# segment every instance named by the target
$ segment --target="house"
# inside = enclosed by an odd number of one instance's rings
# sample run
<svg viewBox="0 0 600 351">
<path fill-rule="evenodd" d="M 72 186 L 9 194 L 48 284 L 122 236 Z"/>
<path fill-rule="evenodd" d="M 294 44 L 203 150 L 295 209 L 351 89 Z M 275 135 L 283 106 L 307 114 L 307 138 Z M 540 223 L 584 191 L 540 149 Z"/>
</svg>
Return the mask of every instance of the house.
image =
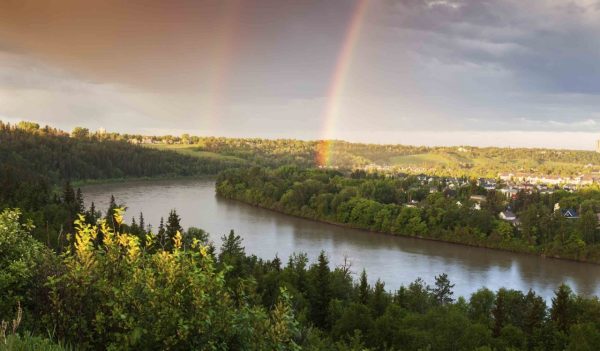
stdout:
<svg viewBox="0 0 600 351">
<path fill-rule="evenodd" d="M 470 195 L 470 200 L 474 201 L 475 202 L 479 203 L 487 201 L 486 196 L 480 195 L 472 195 L 471 197 Z"/>
<path fill-rule="evenodd" d="M 507 210 L 500 212 L 499 217 L 501 218 L 499 219 L 505 220 L 510 222 L 514 222 L 518 219 L 517 218 L 516 214 L 512 212 L 513 211 L 507 209 Z"/>
<path fill-rule="evenodd" d="M 580 217 L 575 209 L 567 209 L 563 211 L 562 212 L 563 216 L 568 219 L 576 219 Z"/>
<path fill-rule="evenodd" d="M 483 188 L 489 191 L 497 189 L 496 188 L 496 184 L 494 183 L 485 183 L 487 184 L 483 185 Z"/>
<path fill-rule="evenodd" d="M 506 197 L 511 198 L 515 198 L 518 193 L 518 189 L 512 188 L 512 187 L 510 188 L 506 188 L 500 189 L 500 192 L 504 194 Z"/>
<path fill-rule="evenodd" d="M 495 180 L 493 179 L 479 178 L 477 182 L 478 185 L 489 191 L 491 190 L 495 190 L 497 185 Z"/>
</svg>

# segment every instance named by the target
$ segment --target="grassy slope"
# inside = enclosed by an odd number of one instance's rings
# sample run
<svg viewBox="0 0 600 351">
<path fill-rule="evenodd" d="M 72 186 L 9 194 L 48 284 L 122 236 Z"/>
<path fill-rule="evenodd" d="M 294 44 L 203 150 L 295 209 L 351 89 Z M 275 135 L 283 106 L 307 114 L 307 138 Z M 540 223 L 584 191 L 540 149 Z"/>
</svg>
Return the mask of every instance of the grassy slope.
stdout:
<svg viewBox="0 0 600 351">
<path fill-rule="evenodd" d="M 445 170 L 453 174 L 496 177 L 500 172 L 531 172 L 540 174 L 571 175 L 600 170 L 600 155 L 589 151 L 568 151 L 537 149 L 481 148 L 438 147 L 434 148 L 424 148 L 397 146 L 390 148 L 383 146 L 375 146 L 371 148 L 365 144 L 344 143 L 343 148 L 335 148 L 336 152 L 333 157 L 334 165 L 345 168 L 359 167 L 371 164 L 420 171 L 436 171 Z M 248 162 L 242 158 L 203 150 L 203 145 L 171 145 L 155 144 L 147 147 L 163 150 L 171 150 L 183 154 L 200 158 L 206 158 Z M 592 163 L 592 168 L 585 167 Z M 248 151 L 241 148 L 239 152 Z"/>
<path fill-rule="evenodd" d="M 178 152 L 178 153 L 199 158 L 205 158 L 226 160 L 244 162 L 244 160 L 233 156 L 223 155 L 216 153 L 212 152 L 204 151 L 199 147 L 194 145 L 189 145 L 175 144 L 171 145 L 165 144 L 149 144 L 144 146 L 160 150 L 168 150 Z"/>
</svg>

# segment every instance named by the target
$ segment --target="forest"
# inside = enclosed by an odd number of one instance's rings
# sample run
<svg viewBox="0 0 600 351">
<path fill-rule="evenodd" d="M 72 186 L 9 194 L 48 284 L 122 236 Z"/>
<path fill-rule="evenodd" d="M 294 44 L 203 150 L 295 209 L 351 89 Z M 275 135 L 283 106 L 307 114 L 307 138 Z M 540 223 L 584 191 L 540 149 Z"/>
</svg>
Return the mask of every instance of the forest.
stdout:
<svg viewBox="0 0 600 351">
<path fill-rule="evenodd" d="M 338 140 L 329 141 L 330 164 L 320 166 L 315 162 L 321 142 L 289 139 L 231 138 L 207 136 L 180 135 L 149 136 L 108 132 L 91 132 L 87 128 L 77 127 L 71 133 L 72 139 L 70 147 L 76 144 L 74 158 L 86 157 L 80 149 L 91 146 L 80 142 L 100 141 L 116 150 L 127 149 L 129 155 L 134 154 L 140 158 L 151 154 L 150 150 L 172 151 L 187 157 L 190 165 L 186 166 L 177 163 L 171 175 L 188 175 L 195 172 L 214 174 L 225 166 L 257 166 L 276 167 L 292 164 L 302 167 L 324 166 L 335 169 L 373 169 L 391 174 L 400 172 L 413 174 L 424 173 L 432 175 L 476 178 L 481 177 L 496 178 L 499 173 L 519 172 L 543 175 L 570 177 L 578 175 L 600 175 L 600 154 L 592 151 L 576 150 L 559 150 L 535 148 L 513 148 L 454 146 L 450 147 L 442 146 L 433 147 L 396 144 L 371 144 L 355 143 Z M 128 170 L 123 169 L 128 165 L 117 164 L 115 169 L 96 167 L 94 171 L 79 169 L 83 174 L 64 174 L 71 177 L 98 178 L 131 176 L 146 177 L 164 173 L 151 166 L 142 170 L 135 161 Z M 15 129 L 41 134 L 65 137 L 70 133 L 24 121 L 13 127 L 0 122 L 0 128 L 9 133 Z M 190 157 L 200 159 L 204 165 L 198 165 L 197 161 L 189 161 Z M 90 168 L 89 160 L 84 158 L 83 163 Z M 108 157 L 96 156 L 97 160 L 104 160 Z M 39 167 L 44 170 L 45 164 L 40 163 Z M 61 163 L 63 171 L 67 164 Z M 176 160 L 171 154 L 168 159 Z M 153 154 L 158 158 L 162 154 Z"/>
<path fill-rule="evenodd" d="M 134 349 L 139 350 L 515 350 L 595 350 L 600 340 L 600 300 L 575 295 L 567 285 L 558 286 L 549 305 L 536 293 L 503 289 L 493 291 L 483 288 L 468 297 L 454 297 L 452 283 L 446 274 L 437 275 L 431 287 L 419 279 L 405 286 L 387 287 L 379 280 L 371 287 L 364 270 L 357 275 L 348 264 L 332 267 L 323 251 L 313 263 L 305 254 L 296 253 L 284 262 L 278 257 L 265 261 L 245 252 L 242 239 L 232 231 L 223 237 L 218 249 L 203 231 L 197 228 L 181 229 L 177 213 L 172 211 L 167 222 L 156 235 L 145 232 L 138 224 L 123 224 L 123 210 L 117 207 L 95 224 L 90 224 L 86 215 L 78 216 L 65 253 L 58 255 L 30 235 L 31 225 L 17 210 L 5 209 L 0 215 L 0 283 L 4 293 L 0 297 L 0 314 L 4 320 L 0 332 L 0 350 Z"/>
<path fill-rule="evenodd" d="M 203 176 L 214 176 L 220 171 L 233 167 L 239 167 L 240 163 L 235 160 L 191 157 L 168 151 L 160 151 L 130 144 L 125 141 L 113 140 L 106 136 L 90 134 L 77 128 L 72 134 L 46 126 L 41 128 L 37 123 L 23 122 L 13 125 L 0 122 L 0 208 L 18 208 L 35 223 L 34 236 L 45 243 L 56 248 L 59 241 L 63 240 L 67 234 L 71 233 L 76 214 L 81 212 L 82 195 L 70 183 L 75 181 L 140 178 Z M 57 194 L 57 189 L 67 193 L 66 197 L 60 198 Z"/>
<path fill-rule="evenodd" d="M 595 186 L 574 192 L 561 191 L 545 194 L 535 191 L 531 192 L 521 191 L 513 198 L 508 198 L 499 192 L 486 190 L 473 181 L 455 190 L 446 188 L 443 177 L 433 184 L 426 183 L 413 176 L 386 176 L 357 171 L 349 175 L 333 170 L 305 169 L 290 166 L 275 169 L 253 168 L 226 170 L 219 175 L 217 182 L 217 193 L 221 196 L 289 214 L 388 234 L 419 237 L 484 247 L 539 254 L 551 257 L 565 258 L 600 263 L 600 235 L 596 213 L 600 212 L 600 192 Z M 499 218 L 499 213 L 508 208 L 515 212 L 519 219 L 519 226 Z M 561 210 L 555 210 L 556 205 L 563 209 L 574 209 L 581 213 L 579 218 L 566 218 Z M 481 204 L 473 200 L 473 195 L 482 197 Z"/>
<path fill-rule="evenodd" d="M 554 176 L 571 177 L 583 174 L 588 175 L 598 175 L 600 171 L 600 154 L 590 151 L 487 147 L 483 148 L 466 146 L 460 147 L 434 147 L 399 145 L 365 144 L 335 140 L 329 143 L 330 164 L 324 165 L 328 168 L 345 170 L 360 169 L 371 169 L 392 174 L 397 173 L 426 174 L 444 176 L 477 178 L 481 177 L 496 178 L 500 173 L 517 172 Z M 304 167 L 316 167 L 315 161 L 320 142 L 283 139 L 277 140 L 200 137 L 184 139 L 174 137 L 169 139 L 155 139 L 160 144 L 147 144 L 148 147 L 158 148 L 203 157 L 206 152 L 246 160 L 249 164 L 273 167 L 292 164 Z"/>
<path fill-rule="evenodd" d="M 107 209 L 84 205 L 84 195 L 75 182 L 89 180 L 217 175 L 217 193 L 221 196 L 300 216 L 398 235 L 409 235 L 597 262 L 599 240 L 595 212 L 600 210 L 600 197 L 594 187 L 574 193 L 557 191 L 551 195 L 520 193 L 510 200 L 481 188 L 475 182 L 448 193 L 443 182 L 425 186 L 415 175 L 392 176 L 375 173 L 313 168 L 313 151 L 305 142 L 215 139 L 192 154 L 137 145 L 114 133 L 92 133 L 82 127 L 70 133 L 24 121 L 18 125 L 0 124 L 0 350 L 471 350 L 595 350 L 600 342 L 600 302 L 597 297 L 576 296 L 567 285 L 557 286 L 553 300 L 546 301 L 532 291 L 482 289 L 470 296 L 454 296 L 452 278 L 442 273 L 431 287 L 418 277 L 407 286 L 387 286 L 381 280 L 369 285 L 367 273 L 348 265 L 332 266 L 325 252 L 314 258 L 302 253 L 265 260 L 246 252 L 242 238 L 232 231 L 215 244 L 201 228 L 183 228 L 176 210 L 166 214 L 157 228 L 150 228 L 141 212 L 129 223 L 123 223 L 124 208 L 113 196 Z M 497 212 L 508 206 L 518 213 L 522 223 L 518 228 L 498 219 Z M 563 208 L 579 208 L 580 220 L 565 219 L 552 209 L 557 202 Z M 487 201 L 476 211 L 470 195 L 485 195 Z"/>
</svg>

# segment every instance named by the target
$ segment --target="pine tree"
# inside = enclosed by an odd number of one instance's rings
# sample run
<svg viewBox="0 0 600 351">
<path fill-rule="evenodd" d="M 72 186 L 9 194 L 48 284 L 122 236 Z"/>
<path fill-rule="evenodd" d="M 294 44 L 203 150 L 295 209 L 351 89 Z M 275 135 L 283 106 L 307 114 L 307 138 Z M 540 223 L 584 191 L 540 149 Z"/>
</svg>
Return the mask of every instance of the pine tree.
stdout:
<svg viewBox="0 0 600 351">
<path fill-rule="evenodd" d="M 312 309 L 312 318 L 316 326 L 323 328 L 327 328 L 329 323 L 327 318 L 329 305 L 332 295 L 331 291 L 329 262 L 323 250 L 320 252 L 316 266 L 313 267 L 312 296 L 312 301 L 311 305 Z"/>
<path fill-rule="evenodd" d="M 524 313 L 524 319 L 523 328 L 525 332 L 529 337 L 529 341 L 530 345 L 529 349 L 534 349 L 532 344 L 534 340 L 532 338 L 536 331 L 541 329 L 544 323 L 546 316 L 546 311 L 547 307 L 545 302 L 543 298 L 537 295 L 530 289 L 528 293 L 525 297 L 525 303 L 526 309 Z"/>
<path fill-rule="evenodd" d="M 219 262 L 229 264 L 233 263 L 234 258 L 245 256 L 245 250 L 242 244 L 242 240 L 240 236 L 235 234 L 236 233 L 231 229 L 228 235 L 222 237 L 222 244 L 219 256 Z"/>
<path fill-rule="evenodd" d="M 444 273 L 435 277 L 435 287 L 431 291 L 434 298 L 439 305 L 444 305 L 453 301 L 452 297 L 453 293 L 452 288 L 456 285 L 451 284 L 446 273 Z"/>
<path fill-rule="evenodd" d="M 158 242 L 162 249 L 165 250 L 166 240 L 166 233 L 164 223 L 164 219 L 162 216 L 160 219 L 160 223 L 158 228 L 157 239 L 158 237 Z"/>
<path fill-rule="evenodd" d="M 82 192 L 80 188 L 77 188 L 75 201 L 76 207 L 76 211 L 78 214 L 82 214 L 85 212 L 84 201 Z"/>
<path fill-rule="evenodd" d="M 139 228 L 136 222 L 135 217 L 132 217 L 132 219 L 129 230 L 130 233 L 135 235 L 139 235 Z"/>
<path fill-rule="evenodd" d="M 370 294 L 370 287 L 368 283 L 366 271 L 367 270 L 363 269 L 360 278 L 358 290 L 358 298 L 360 303 L 365 305 L 368 303 Z"/>
<path fill-rule="evenodd" d="M 118 207 L 115 200 L 114 195 L 111 195 L 111 196 L 108 209 L 107 209 L 105 218 L 109 226 L 114 229 L 115 228 L 114 223 L 115 225 L 114 218 L 114 210 Z"/>
<path fill-rule="evenodd" d="M 63 193 L 63 202 L 66 204 L 71 205 L 75 203 L 75 195 L 76 197 L 74 190 L 69 181 L 67 181 L 64 186 Z"/>
<path fill-rule="evenodd" d="M 506 292 L 504 289 L 500 289 L 496 296 L 496 302 L 491 312 L 494 319 L 493 334 L 496 337 L 500 336 L 501 331 L 504 326 L 506 319 L 506 311 L 505 296 Z"/>
<path fill-rule="evenodd" d="M 372 297 L 371 298 L 371 309 L 376 317 L 383 315 L 387 307 L 388 303 L 388 297 L 385 291 L 385 285 L 382 281 L 378 279 L 375 285 Z"/>
<path fill-rule="evenodd" d="M 183 233 L 183 229 L 180 224 L 180 218 L 176 211 L 174 209 L 170 211 L 167 221 L 166 232 L 166 233 L 170 241 L 171 240 L 175 237 L 175 236 L 178 231 Z"/>
<path fill-rule="evenodd" d="M 561 284 L 555 292 L 555 296 L 552 300 L 551 316 L 551 320 L 555 322 L 559 330 L 566 332 L 568 331 L 571 325 L 572 319 L 572 312 L 573 300 L 572 291 L 566 284 Z"/>
<path fill-rule="evenodd" d="M 139 217 L 139 226 L 142 234 L 145 234 L 146 232 L 145 224 L 143 214 L 144 213 L 140 212 Z"/>
<path fill-rule="evenodd" d="M 94 201 L 93 203 L 92 201 L 89 209 L 86 213 L 86 221 L 90 224 L 96 224 L 97 221 L 100 216 L 96 210 Z"/>
<path fill-rule="evenodd" d="M 275 257 L 272 261 L 271 264 L 271 265 L 277 272 L 281 271 L 281 260 L 278 256 L 277 253 Z"/>
</svg>

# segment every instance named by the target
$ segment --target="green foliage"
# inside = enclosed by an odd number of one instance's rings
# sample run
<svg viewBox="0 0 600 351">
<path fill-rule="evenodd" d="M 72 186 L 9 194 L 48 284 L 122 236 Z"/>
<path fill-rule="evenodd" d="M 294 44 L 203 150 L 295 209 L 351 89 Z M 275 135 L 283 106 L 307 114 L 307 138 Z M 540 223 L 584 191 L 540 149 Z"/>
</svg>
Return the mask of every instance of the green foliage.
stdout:
<svg viewBox="0 0 600 351">
<path fill-rule="evenodd" d="M 19 210 L 14 210 L 6 209 L 0 213 L 0 292 L 0 320 L 7 319 L 13 315 L 14 308 L 19 304 L 27 305 L 30 303 L 28 293 L 32 291 L 35 283 L 34 279 L 36 275 L 44 250 L 43 245 L 33 238 L 30 233 L 32 227 L 31 223 L 21 223 L 21 214 Z"/>
<path fill-rule="evenodd" d="M 267 313 L 263 308 L 246 303 L 244 297 L 234 301 L 226 286 L 225 271 L 218 271 L 207 247 L 197 243 L 187 250 L 182 249 L 181 234 L 174 235 L 172 251 L 159 251 L 152 255 L 140 244 L 138 237 L 112 230 L 104 221 L 99 227 L 85 224 L 82 216 L 78 221 L 73 251 L 63 256 L 64 274 L 48 277 L 50 303 L 45 310 L 42 319 L 48 330 L 53 330 L 58 338 L 66 340 L 83 348 L 132 349 L 218 349 L 242 347 L 248 350 L 281 349 L 294 349 L 293 339 L 295 323 L 286 292 L 282 294 L 272 313 Z M 95 238 L 101 232 L 104 239 L 101 247 L 94 245 Z"/>
<path fill-rule="evenodd" d="M 123 210 L 118 208 L 114 212 L 115 230 L 102 220 L 96 225 L 87 224 L 83 215 L 78 218 L 70 249 L 53 260 L 36 260 L 34 256 L 48 255 L 33 240 L 19 220 L 18 211 L 5 211 L 0 218 L 2 239 L 17 252 L 33 251 L 24 257 L 32 256 L 43 285 L 24 285 L 15 290 L 16 298 L 4 304 L 24 302 L 23 316 L 29 316 L 28 329 L 45 335 L 50 330 L 53 339 L 84 349 L 116 349 L 309 350 L 535 350 L 548 349 L 593 350 L 600 337 L 600 301 L 596 298 L 575 297 L 567 286 L 558 287 L 550 309 L 535 293 L 501 289 L 496 293 L 483 289 L 473 294 L 467 303 L 462 297 L 455 301 L 451 298 L 453 284 L 445 273 L 436 277 L 434 286 L 429 286 L 419 279 L 395 292 L 386 292 L 384 282 L 378 281 L 371 288 L 365 271 L 356 283 L 351 282 L 348 265 L 332 268 L 323 252 L 312 265 L 305 254 L 292 255 L 284 268 L 279 259 L 265 261 L 246 254 L 240 237 L 232 232 L 225 236 L 218 257 L 214 256 L 203 231 L 198 229 L 188 230 L 194 238 L 184 247 L 184 235 L 176 231 L 170 250 L 157 249 L 151 234 L 143 244 L 137 235 L 129 234 L 122 222 Z M 42 349 L 63 350 L 59 345 L 35 336 L 11 333 L 0 344 L 0 350 Z M 9 262 L 19 262 L 20 256 L 3 256 L 9 264 L 0 266 L 3 278 L 13 271 Z M 29 300 L 24 297 L 34 294 L 39 298 Z M 104 237 L 100 245 L 96 239 L 100 234 Z"/>
<path fill-rule="evenodd" d="M 37 336 L 33 336 L 28 334 L 22 336 L 17 334 L 9 335 L 5 340 L 0 342 L 0 351 L 29 351 L 33 350 L 38 351 L 66 351 L 72 348 L 65 347 L 55 343 L 48 339 L 42 338 Z"/>
<path fill-rule="evenodd" d="M 213 175 L 224 169 L 244 165 L 240 160 L 192 157 L 169 151 L 162 151 L 133 145 L 124 138 L 108 134 L 91 134 L 86 130 L 80 128 L 75 130 L 72 138 L 66 133 L 48 126 L 41 128 L 37 124 L 29 122 L 21 122 L 16 127 L 0 122 L 0 209 L 9 208 L 20 208 L 25 217 L 32 220 L 36 227 L 33 233 L 34 237 L 60 251 L 66 243 L 66 237 L 73 234 L 73 223 L 77 214 L 84 212 L 82 194 L 74 189 L 69 181 L 91 180 L 117 178 L 138 178 Z M 99 217 L 93 207 L 86 215 L 90 223 L 94 223 Z M 63 191 L 57 192 L 56 186 L 61 186 Z M 106 218 L 112 218 L 108 210 Z"/>
<path fill-rule="evenodd" d="M 337 223 L 357 228 L 397 235 L 422 237 L 477 246 L 510 250 L 585 261 L 600 262 L 600 233 L 597 227 L 598 220 L 594 208 L 600 201 L 600 190 L 588 189 L 575 192 L 557 191 L 551 194 L 521 192 L 514 198 L 505 197 L 493 191 L 489 192 L 473 183 L 462 180 L 456 191 L 445 187 L 443 191 L 431 191 L 437 185 L 441 187 L 450 180 L 441 178 L 431 182 L 412 176 L 385 176 L 355 172 L 347 176 L 339 171 L 307 169 L 287 166 L 275 169 L 257 168 L 226 170 L 218 176 L 216 189 L 218 195 L 286 213 L 307 218 Z M 580 219 L 565 219 L 560 211 L 553 211 L 556 202 L 575 208 L 583 207 Z M 500 219 L 498 210 L 510 207 L 517 213 L 519 220 L 517 224 Z M 486 194 L 484 202 L 479 206 L 475 205 L 471 195 Z"/>
</svg>

